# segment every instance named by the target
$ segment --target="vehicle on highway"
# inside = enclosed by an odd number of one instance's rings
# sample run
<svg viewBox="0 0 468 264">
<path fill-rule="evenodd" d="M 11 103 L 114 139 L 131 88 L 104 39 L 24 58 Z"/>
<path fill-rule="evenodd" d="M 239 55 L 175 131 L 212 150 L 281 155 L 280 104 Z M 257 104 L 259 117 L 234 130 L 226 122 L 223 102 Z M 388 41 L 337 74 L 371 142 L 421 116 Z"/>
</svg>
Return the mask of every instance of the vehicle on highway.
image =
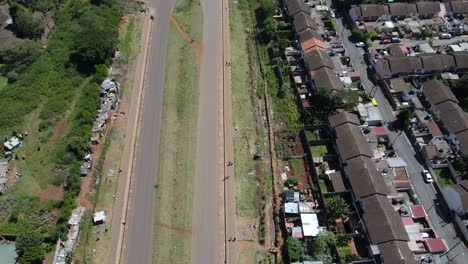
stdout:
<svg viewBox="0 0 468 264">
<path fill-rule="evenodd" d="M 363 42 L 358 42 L 354 45 L 357 47 L 364 47 L 367 45 Z"/>
<path fill-rule="evenodd" d="M 426 183 L 430 183 L 434 181 L 432 176 L 430 172 L 427 170 L 423 170 L 422 172 L 424 179 Z"/>
<path fill-rule="evenodd" d="M 449 33 L 443 33 L 439 35 L 439 39 L 451 39 L 452 37 L 453 36 Z"/>
</svg>

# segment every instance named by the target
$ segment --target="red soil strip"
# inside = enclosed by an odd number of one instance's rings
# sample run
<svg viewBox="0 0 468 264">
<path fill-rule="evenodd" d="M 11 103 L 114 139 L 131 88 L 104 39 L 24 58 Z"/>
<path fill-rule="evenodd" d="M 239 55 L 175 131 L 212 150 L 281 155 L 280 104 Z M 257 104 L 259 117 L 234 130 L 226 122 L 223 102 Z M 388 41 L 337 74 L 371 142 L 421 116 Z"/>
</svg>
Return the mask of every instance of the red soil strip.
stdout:
<svg viewBox="0 0 468 264">
<path fill-rule="evenodd" d="M 49 142 L 53 142 L 59 139 L 62 135 L 65 130 L 66 125 L 65 120 L 62 120 L 56 130 L 53 136 L 52 137 Z"/>
<path fill-rule="evenodd" d="M 51 185 L 49 185 L 48 188 L 41 192 L 37 195 L 40 199 L 42 201 L 56 200 L 60 200 L 62 198 L 63 192 L 63 188 L 57 186 Z"/>
<path fill-rule="evenodd" d="M 185 233 L 191 235 L 192 235 L 192 230 L 186 229 L 176 228 L 163 224 L 154 224 L 154 226 L 160 227 L 166 229 L 172 230 L 173 231 Z"/>
<path fill-rule="evenodd" d="M 177 22 L 175 18 L 171 15 L 169 18 L 169 19 L 176 28 L 179 33 L 186 41 L 191 43 L 197 50 L 197 53 L 199 60 L 202 58 L 203 53 L 203 49 L 202 44 L 198 42 L 193 39 L 187 34 L 184 32 Z"/>
</svg>

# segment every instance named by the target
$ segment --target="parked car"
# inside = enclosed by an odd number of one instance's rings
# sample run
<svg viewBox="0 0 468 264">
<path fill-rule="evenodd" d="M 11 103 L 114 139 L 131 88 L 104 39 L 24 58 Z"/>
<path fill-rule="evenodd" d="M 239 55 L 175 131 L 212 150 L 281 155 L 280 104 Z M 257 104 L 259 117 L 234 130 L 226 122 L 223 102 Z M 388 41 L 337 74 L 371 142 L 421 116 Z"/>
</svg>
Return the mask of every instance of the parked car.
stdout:
<svg viewBox="0 0 468 264">
<path fill-rule="evenodd" d="M 449 33 L 443 33 L 439 35 L 439 39 L 451 39 L 452 37 L 453 36 Z"/>
<path fill-rule="evenodd" d="M 392 43 L 392 39 L 388 38 L 384 39 L 383 38 L 380 42 L 380 44 L 388 44 Z"/>
<path fill-rule="evenodd" d="M 430 172 L 427 170 L 423 170 L 422 172 L 424 179 L 427 183 L 430 183 L 434 181 L 432 176 Z"/>
<path fill-rule="evenodd" d="M 367 45 L 363 42 L 358 42 L 354 45 L 356 45 L 356 47 L 364 47 Z"/>
<path fill-rule="evenodd" d="M 336 18 L 336 17 L 335 13 L 331 10 L 330 11 L 330 17 L 332 18 Z"/>
<path fill-rule="evenodd" d="M 394 37 L 390 40 L 392 40 L 392 43 L 400 43 L 401 41 L 401 39 L 397 37 Z"/>
</svg>

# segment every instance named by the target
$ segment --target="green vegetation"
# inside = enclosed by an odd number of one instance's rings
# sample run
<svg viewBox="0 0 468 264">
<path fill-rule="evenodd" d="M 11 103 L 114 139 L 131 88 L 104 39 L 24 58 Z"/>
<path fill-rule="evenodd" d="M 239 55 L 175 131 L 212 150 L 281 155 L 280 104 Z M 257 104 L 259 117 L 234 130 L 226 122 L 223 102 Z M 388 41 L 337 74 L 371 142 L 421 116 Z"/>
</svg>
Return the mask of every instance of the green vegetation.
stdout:
<svg viewBox="0 0 468 264">
<path fill-rule="evenodd" d="M 299 182 L 297 177 L 290 177 L 285 181 L 284 185 L 287 187 L 291 186 L 295 186 L 298 185 Z"/>
<path fill-rule="evenodd" d="M 309 256 L 312 259 L 321 260 L 325 263 L 332 263 L 331 250 L 332 247 L 335 247 L 337 240 L 335 236 L 332 232 L 328 231 L 320 231 L 315 238 L 305 238 L 305 255 Z"/>
<path fill-rule="evenodd" d="M 2 108 L 0 115 L 0 133 L 5 137 L 13 133 L 28 128 L 29 134 L 25 141 L 26 146 L 17 151 L 24 156 L 37 158 L 17 160 L 17 167 L 24 175 L 9 193 L 0 199 L 0 203 L 8 203 L 24 193 L 37 195 L 41 191 L 50 187 L 51 183 L 64 188 L 64 192 L 61 201 L 49 203 L 40 202 L 35 199 L 20 199 L 27 205 L 28 210 L 12 211 L 7 223 L 3 221 L 0 231 L 7 233 L 11 232 L 22 236 L 29 235 L 33 230 L 39 234 L 40 239 L 32 241 L 36 244 L 44 243 L 43 247 L 29 246 L 33 256 L 28 253 L 20 254 L 19 263 L 35 263 L 54 245 L 58 237 L 64 237 L 67 223 L 71 211 L 76 205 L 75 199 L 80 191 L 81 181 L 79 174 L 80 162 L 84 154 L 89 148 L 88 142 L 92 125 L 99 103 L 99 88 L 97 84 L 101 82 L 106 71 L 94 75 L 95 65 L 92 63 L 83 68 L 77 56 L 77 48 L 90 59 L 108 64 L 116 43 L 111 41 L 118 33 L 121 11 L 117 1 L 113 0 L 99 6 L 92 5 L 85 1 L 66 1 L 62 8 L 59 1 L 11 1 L 12 15 L 18 30 L 24 30 L 24 37 L 39 38 L 36 26 L 37 22 L 33 17 L 28 21 L 23 21 L 23 16 L 39 9 L 58 9 L 55 13 L 55 27 L 48 40 L 47 48 L 43 50 L 38 49 L 37 44 L 29 40 L 19 41 L 17 47 L 10 46 L 2 47 L 3 54 L 0 55 L 11 83 L 0 91 L 0 104 Z M 108 40 L 95 42 L 89 49 L 103 51 L 100 53 L 91 53 L 77 40 L 96 37 L 97 33 L 107 31 Z M 58 122 L 65 117 L 69 126 L 59 139 L 49 142 Z M 47 226 L 43 221 L 37 214 L 47 216 Z M 106 64 L 98 67 L 107 69 Z M 51 213 L 52 208 L 58 209 Z M 60 198 L 60 188 L 58 192 Z"/>
<path fill-rule="evenodd" d="M 411 119 L 414 118 L 414 114 L 413 112 L 406 109 L 402 109 L 404 110 L 400 110 L 397 115 L 397 120 L 399 121 L 400 125 L 403 129 L 407 129 L 411 123 Z"/>
<path fill-rule="evenodd" d="M 301 165 L 301 159 L 297 158 L 293 158 L 289 160 L 289 162 L 291 165 L 295 175 L 300 176 L 301 176 L 305 173 L 304 172 Z"/>
<path fill-rule="evenodd" d="M 456 97 L 459 101 L 460 102 L 460 106 L 465 110 L 463 111 L 468 111 L 468 92 L 466 88 L 467 86 L 468 88 L 468 74 L 467 76 L 466 74 L 461 76 L 459 80 L 444 80 L 449 86 Z"/>
<path fill-rule="evenodd" d="M 353 41 L 358 42 L 362 42 L 366 43 L 367 46 L 370 47 L 372 46 L 372 41 L 378 36 L 377 32 L 373 31 L 371 31 L 364 33 L 359 29 L 358 28 L 354 28 L 351 32 L 352 33 L 351 38 L 352 36 Z"/>
<path fill-rule="evenodd" d="M 164 94 L 162 100 L 162 113 L 159 166 L 158 189 L 155 196 L 155 212 L 167 212 L 163 214 L 155 214 L 154 225 L 154 232 L 153 263 L 190 263 L 191 235 L 190 236 L 193 202 L 193 181 L 195 173 L 196 148 L 197 144 L 199 77 L 199 62 L 197 58 L 197 50 L 188 42 L 182 38 L 172 23 L 169 28 L 167 55 L 172 60 L 166 66 Z M 202 34 L 202 13 L 200 1 L 179 1 L 174 15 L 181 27 L 185 29 L 187 34 L 195 39 L 200 39 Z M 185 232 L 175 230 L 187 230 Z"/>
<path fill-rule="evenodd" d="M 325 179 L 319 179 L 319 183 L 321 192 L 324 193 L 328 193 L 328 189 L 327 185 L 325 181 Z"/>
<path fill-rule="evenodd" d="M 289 258 L 291 262 L 296 262 L 301 260 L 302 252 L 303 254 L 303 248 L 302 243 L 299 239 L 289 236 L 286 241 L 287 251 Z"/>
<path fill-rule="evenodd" d="M 467 179 L 468 177 L 468 157 L 464 157 L 460 155 L 458 155 L 452 163 L 453 166 L 457 173 L 457 175 L 456 176 L 461 178 L 463 179 Z"/>
<path fill-rule="evenodd" d="M 452 176 L 448 168 L 435 168 L 433 169 L 436 175 L 438 181 L 442 188 L 443 187 L 448 186 L 456 184 L 455 180 Z"/>
<path fill-rule="evenodd" d="M 329 219 L 331 220 L 335 220 L 345 218 L 347 214 L 350 210 L 350 208 L 348 204 L 342 197 L 337 195 L 333 195 L 325 198 L 325 202 Z"/>
<path fill-rule="evenodd" d="M 313 156 L 316 157 L 322 157 L 328 154 L 328 147 L 325 145 L 316 145 L 314 146 L 310 146 L 310 150 L 311 150 Z"/>
</svg>

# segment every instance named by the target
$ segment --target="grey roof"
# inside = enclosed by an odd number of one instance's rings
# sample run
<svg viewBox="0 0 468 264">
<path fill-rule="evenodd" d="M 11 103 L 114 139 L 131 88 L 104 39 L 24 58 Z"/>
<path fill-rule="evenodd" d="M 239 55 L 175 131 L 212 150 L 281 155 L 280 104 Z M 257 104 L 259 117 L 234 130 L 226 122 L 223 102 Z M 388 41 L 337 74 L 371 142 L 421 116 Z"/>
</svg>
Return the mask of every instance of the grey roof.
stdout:
<svg viewBox="0 0 468 264">
<path fill-rule="evenodd" d="M 418 263 L 415 258 L 415 256 L 409 247 L 407 242 L 399 241 L 394 241 L 390 242 L 383 243 L 378 246 L 380 253 L 381 257 L 385 263 L 400 264 L 414 264 Z"/>
<path fill-rule="evenodd" d="M 440 12 L 440 3 L 438 2 L 425 2 L 421 1 L 416 3 L 417 10 L 419 15 L 432 15 L 437 13 Z"/>
<path fill-rule="evenodd" d="M 458 104 L 452 101 L 447 101 L 436 105 L 440 112 L 440 118 L 444 125 L 450 133 L 454 133 L 455 134 L 464 131 L 468 130 L 468 113 L 464 112 Z"/>
<path fill-rule="evenodd" d="M 362 4 L 360 6 L 362 17 L 366 18 L 367 17 L 379 17 L 384 15 L 388 15 L 389 13 L 388 7 L 386 5 L 376 4 Z"/>
<path fill-rule="evenodd" d="M 450 10 L 455 13 L 468 13 L 468 2 L 466 1 L 451 1 L 450 4 Z"/>
<path fill-rule="evenodd" d="M 456 135 L 458 140 L 460 143 L 460 151 L 464 156 L 468 156 L 468 130 L 466 130 L 464 131 L 458 132 Z"/>
<path fill-rule="evenodd" d="M 315 71 L 313 76 L 315 85 L 318 88 L 324 88 L 330 91 L 344 90 L 344 87 L 341 81 L 337 75 L 336 77 L 336 75 L 332 69 L 326 67 L 322 67 Z"/>
<path fill-rule="evenodd" d="M 393 16 L 407 16 L 411 14 L 416 14 L 417 12 L 416 5 L 411 3 L 390 3 L 388 4 L 387 4 L 389 8 L 389 13 Z"/>
<path fill-rule="evenodd" d="M 354 158 L 347 161 L 347 165 L 344 170 L 346 174 L 349 179 L 353 192 L 357 198 L 362 199 L 369 196 L 377 194 L 385 195 L 389 194 L 383 178 L 382 174 L 377 171 L 375 164 L 369 157 L 359 156 Z"/>
<path fill-rule="evenodd" d="M 401 92 L 409 90 L 408 89 L 408 85 L 404 80 L 402 77 L 396 77 L 398 78 L 394 78 L 390 79 L 390 83 L 391 89 L 392 89 L 397 92 Z"/>
<path fill-rule="evenodd" d="M 463 207 L 464 211 L 468 209 L 468 197 L 467 180 L 464 180 L 458 185 L 451 186 L 460 196 L 461 203 Z"/>
<path fill-rule="evenodd" d="M 374 156 L 370 149 L 366 140 L 362 134 L 360 128 L 356 125 L 347 123 L 342 125 L 335 127 L 336 137 L 336 143 L 340 156 L 344 160 L 348 160 L 361 155 L 370 157 Z"/>
<path fill-rule="evenodd" d="M 303 30 L 299 32 L 298 31 L 298 36 L 301 43 L 313 38 L 318 39 L 321 41 L 323 41 L 323 40 L 319 33 L 315 30 L 308 28 L 307 28 Z"/>
<path fill-rule="evenodd" d="M 311 18 L 310 14 L 303 12 L 302 12 L 295 14 L 293 19 L 294 19 L 293 23 L 294 25 L 295 31 L 299 33 L 299 32 L 308 28 L 317 30 L 317 25 L 314 19 Z"/>
<path fill-rule="evenodd" d="M 362 199 L 363 211 L 364 211 L 363 218 L 367 231 L 370 242 L 375 245 L 396 240 L 403 241 L 409 241 L 409 237 L 398 214 L 390 204 L 387 198 L 381 195 L 373 195 Z"/>
<path fill-rule="evenodd" d="M 435 79 L 432 79 L 425 82 L 422 87 L 423 89 L 423 93 L 427 101 L 432 105 L 436 105 L 446 101 L 453 101 L 458 103 L 457 99 L 449 87 L 439 80 Z"/>
<path fill-rule="evenodd" d="M 340 171 L 329 174 L 330 181 L 331 179 L 332 186 L 335 192 L 341 192 L 346 191 L 346 187 L 345 187 L 342 175 Z"/>
<path fill-rule="evenodd" d="M 393 44 L 388 47 L 389 51 L 392 56 L 400 57 L 405 56 L 405 55 L 401 49 L 400 46 L 400 44 Z"/>
<path fill-rule="evenodd" d="M 435 71 L 448 70 L 455 67 L 456 66 L 455 62 L 454 57 L 448 54 L 421 54 L 417 56 L 422 59 L 421 60 L 423 68 L 427 71 Z"/>
<path fill-rule="evenodd" d="M 468 69 L 468 51 L 461 51 L 459 52 L 453 52 L 448 54 L 450 54 L 454 57 L 456 66 L 460 69 Z"/>
<path fill-rule="evenodd" d="M 422 68 L 422 64 L 420 58 L 414 57 L 409 57 L 407 56 L 403 57 L 389 56 L 385 58 L 388 62 L 389 68 L 392 74 L 411 73 Z"/>
<path fill-rule="evenodd" d="M 345 123 L 349 123 L 357 125 L 360 125 L 360 122 L 358 116 L 355 114 L 353 114 L 345 111 L 340 113 L 339 113 L 332 116 L 328 117 L 329 122 L 332 127 L 336 127 Z"/>
<path fill-rule="evenodd" d="M 325 51 L 320 50 L 314 50 L 304 55 L 310 71 L 313 71 L 323 67 L 327 67 L 333 70 L 334 66 L 332 59 Z"/>
<path fill-rule="evenodd" d="M 288 2 L 287 6 L 289 15 L 292 16 L 300 12 L 303 12 L 310 13 L 310 9 L 306 6 L 304 0 L 288 0 Z"/>
</svg>

